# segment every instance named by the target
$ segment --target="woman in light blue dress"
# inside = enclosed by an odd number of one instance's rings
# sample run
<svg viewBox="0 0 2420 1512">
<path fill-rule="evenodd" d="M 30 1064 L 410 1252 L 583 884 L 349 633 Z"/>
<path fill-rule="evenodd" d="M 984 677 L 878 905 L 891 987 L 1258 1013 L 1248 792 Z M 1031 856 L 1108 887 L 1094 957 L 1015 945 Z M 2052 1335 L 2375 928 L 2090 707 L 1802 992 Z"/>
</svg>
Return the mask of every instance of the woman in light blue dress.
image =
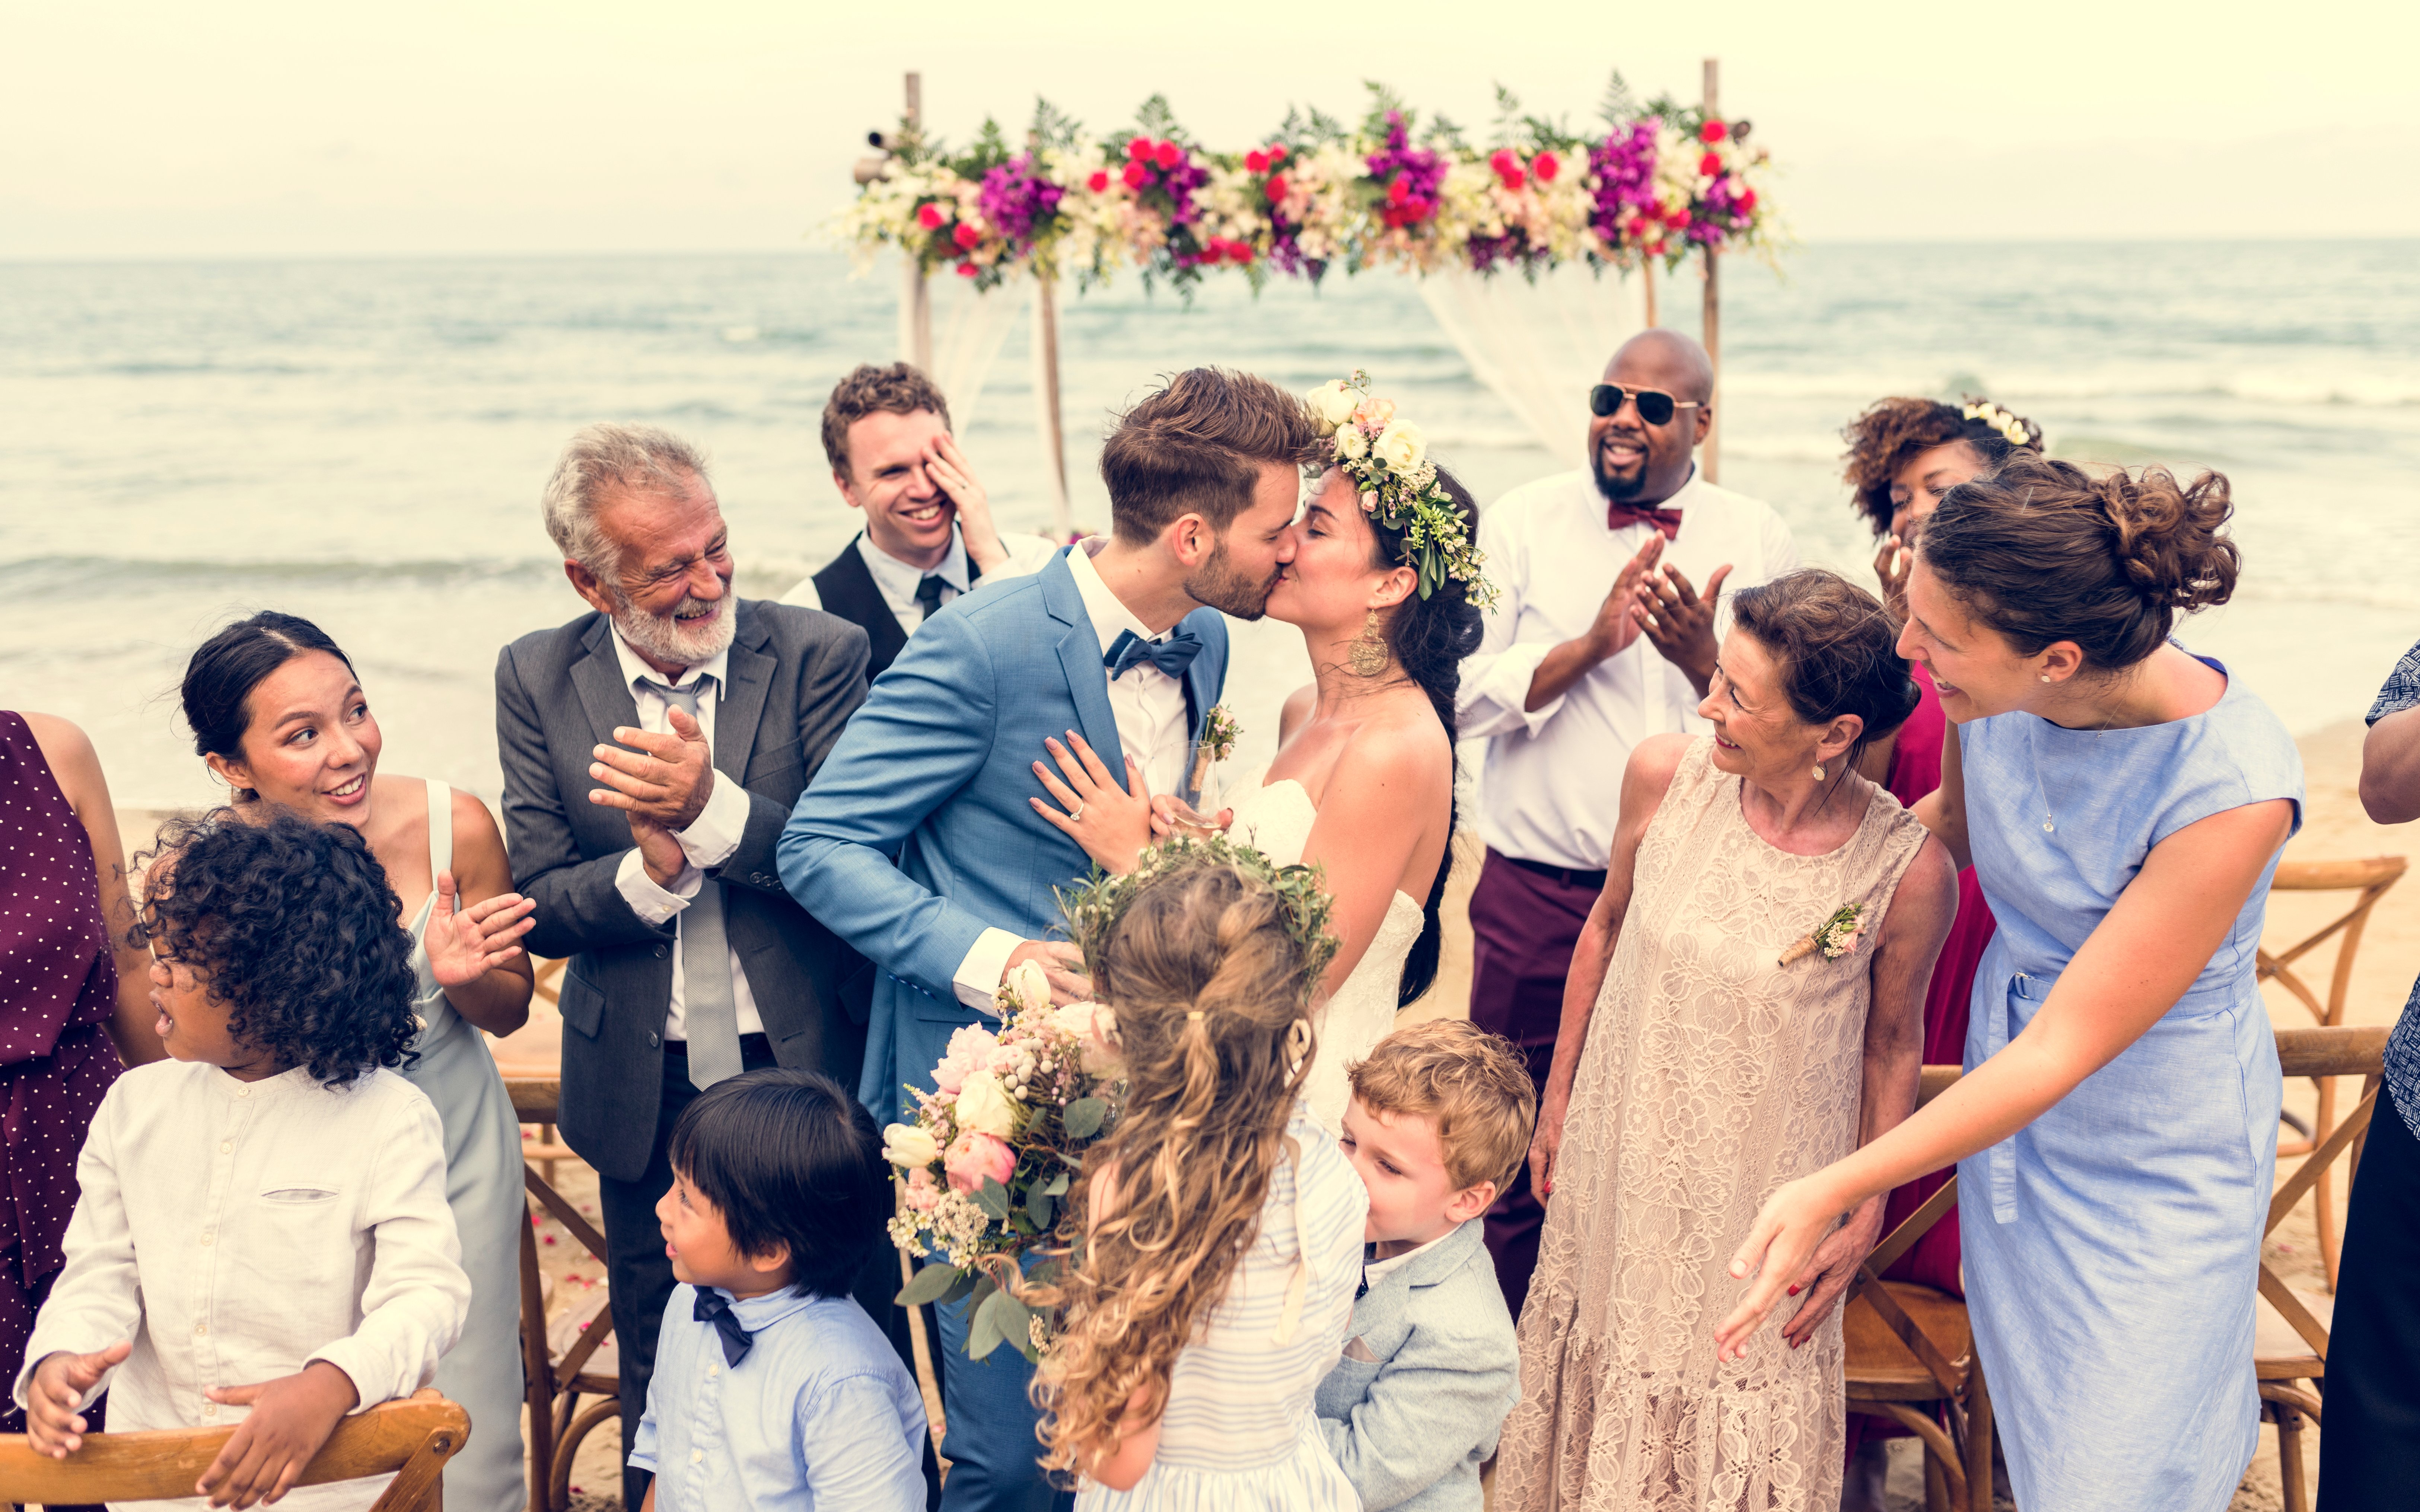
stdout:
<svg viewBox="0 0 2420 1512">
<path fill-rule="evenodd" d="M 526 1218 L 518 1119 L 480 1030 L 507 1035 L 526 1021 L 533 974 L 519 945 L 534 905 L 513 893 L 502 839 L 484 803 L 442 782 L 377 772 L 383 739 L 349 660 L 326 634 L 307 621 L 270 610 L 226 626 L 194 654 L 181 687 L 183 710 L 210 772 L 232 789 L 239 810 L 268 803 L 361 831 L 405 905 L 422 1028 L 403 1073 L 427 1094 L 442 1120 L 448 1169 L 446 1189 L 473 1296 L 459 1343 L 441 1360 L 434 1385 L 470 1412 L 474 1431 L 444 1471 L 444 1504 L 455 1512 L 519 1512 L 528 1502 L 520 1419 L 522 1380 L 519 1331 L 519 1242 Z"/>
<path fill-rule="evenodd" d="M 2255 970 L 2268 881 L 2302 809 L 2301 760 L 2277 718 L 2220 667 L 2168 641 L 2176 613 L 2226 601 L 2238 571 L 2226 479 L 2207 473 L 2187 488 L 2160 469 L 2096 479 L 2071 465 L 2023 455 L 1946 498 L 1919 544 L 1900 651 L 1929 668 L 1960 737 L 1945 748 L 1943 787 L 1916 811 L 1977 872 L 2000 928 L 1975 982 L 1963 1080 L 1884 1138 L 1775 1195 L 1731 1267 L 1758 1280 L 1717 1335 L 1724 1350 L 1738 1349 L 1840 1211 L 1869 1195 L 1958 1161 L 1969 1309 L 2017 1500 L 2029 1512 L 2226 1508 L 2257 1444 L 2258 1404 L 2251 1364 L 2259 1240 L 2272 1190 L 2282 1078 Z"/>
</svg>

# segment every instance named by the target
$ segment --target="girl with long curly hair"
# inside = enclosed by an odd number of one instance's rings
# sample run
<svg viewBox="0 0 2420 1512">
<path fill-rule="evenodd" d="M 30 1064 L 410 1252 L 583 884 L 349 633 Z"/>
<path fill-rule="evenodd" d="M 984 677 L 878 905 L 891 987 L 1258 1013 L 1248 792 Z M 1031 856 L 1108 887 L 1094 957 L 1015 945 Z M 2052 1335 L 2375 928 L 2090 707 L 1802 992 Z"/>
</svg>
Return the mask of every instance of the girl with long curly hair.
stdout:
<svg viewBox="0 0 2420 1512">
<path fill-rule="evenodd" d="M 1357 1496 L 1325 1447 L 1314 1411 L 1314 1390 L 1340 1357 L 1358 1276 L 1368 1196 L 1350 1165 L 1308 1113 L 1301 1097 L 1313 1046 L 1309 1000 L 1335 947 L 1316 873 L 1223 842 L 1178 841 L 1146 853 L 1131 874 L 1099 880 L 1068 910 L 1094 987 L 1113 1013 L 1130 1088 L 1116 1129 L 1091 1151 L 1066 1219 L 1073 1251 L 1063 1281 L 1043 1298 L 1063 1307 L 1063 1329 L 1033 1383 L 1049 1468 L 1081 1476 L 1081 1511 L 1214 1506 L 1237 1512 L 1358 1509 Z"/>
</svg>

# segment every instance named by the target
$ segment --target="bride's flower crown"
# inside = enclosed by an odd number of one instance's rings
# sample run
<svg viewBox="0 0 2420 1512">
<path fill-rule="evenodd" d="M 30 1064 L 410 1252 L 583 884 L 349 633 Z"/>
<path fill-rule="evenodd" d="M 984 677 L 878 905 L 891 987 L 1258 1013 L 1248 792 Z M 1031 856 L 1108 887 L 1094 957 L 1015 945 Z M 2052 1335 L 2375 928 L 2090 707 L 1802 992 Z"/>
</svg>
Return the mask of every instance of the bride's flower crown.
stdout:
<svg viewBox="0 0 2420 1512">
<path fill-rule="evenodd" d="M 1323 438 L 1333 436 L 1332 462 L 1355 479 L 1363 512 L 1389 530 L 1403 532 L 1403 562 L 1417 571 L 1419 596 L 1428 598 L 1449 579 L 1464 582 L 1467 600 L 1481 609 L 1492 607 L 1497 592 L 1480 572 L 1484 559 L 1472 543 L 1464 515 L 1438 485 L 1436 465 L 1426 457 L 1425 435 L 1408 420 L 1398 418 L 1393 401 L 1372 393 L 1366 371 L 1356 369 L 1349 378 L 1330 381 L 1307 394 L 1307 402 Z"/>
<path fill-rule="evenodd" d="M 1962 415 L 1965 421 L 1979 421 L 1997 433 L 2012 447 L 2023 448 L 2039 440 L 2040 432 L 2016 414 L 1988 400 L 1971 399 L 1962 407 Z"/>
</svg>

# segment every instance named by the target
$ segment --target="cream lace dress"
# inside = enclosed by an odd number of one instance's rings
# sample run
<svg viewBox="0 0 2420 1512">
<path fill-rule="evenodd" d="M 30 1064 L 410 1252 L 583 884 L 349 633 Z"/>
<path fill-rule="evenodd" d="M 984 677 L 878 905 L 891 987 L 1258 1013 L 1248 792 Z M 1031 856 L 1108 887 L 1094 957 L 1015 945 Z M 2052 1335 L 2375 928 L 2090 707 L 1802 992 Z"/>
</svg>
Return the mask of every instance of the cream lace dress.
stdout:
<svg viewBox="0 0 2420 1512">
<path fill-rule="evenodd" d="M 1833 1512 L 1840 1493 L 1844 1405 L 1838 1310 L 1793 1352 L 1780 1337 L 1787 1304 L 1751 1339 L 1745 1360 L 1715 1363 L 1713 1329 L 1745 1288 L 1726 1269 L 1761 1205 L 1777 1185 L 1845 1155 L 1856 1146 L 1871 948 L 1899 880 L 1924 841 L 1923 827 L 1885 791 L 1863 782 L 1866 810 L 1854 836 L 1827 856 L 1789 856 L 1754 835 L 1741 811 L 1742 780 L 1711 765 L 1712 741 L 1700 738 L 1687 751 L 1637 855 L 1634 892 L 1587 1036 L 1557 1162 L 1535 1276 L 1520 1323 L 1522 1397 L 1502 1433 L 1495 1512 L 1621 1508 L 1625 1512 Z M 1779 952 L 1844 904 L 1869 903 L 1869 929 L 1854 954 L 1835 963 L 1816 954 L 1779 968 Z"/>
</svg>

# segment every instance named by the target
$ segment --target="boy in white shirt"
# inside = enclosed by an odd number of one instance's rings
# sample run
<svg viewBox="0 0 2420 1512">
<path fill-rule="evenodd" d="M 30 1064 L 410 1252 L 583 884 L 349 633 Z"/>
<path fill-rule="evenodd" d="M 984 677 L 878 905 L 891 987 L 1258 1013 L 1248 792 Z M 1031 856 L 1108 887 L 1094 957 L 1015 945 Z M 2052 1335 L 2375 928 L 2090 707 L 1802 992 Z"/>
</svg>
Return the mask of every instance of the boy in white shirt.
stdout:
<svg viewBox="0 0 2420 1512">
<path fill-rule="evenodd" d="M 249 1506 L 265 1498 L 294 1508 L 365 1508 L 383 1488 L 375 1480 L 289 1489 L 345 1414 L 417 1391 L 458 1337 L 471 1293 L 448 1202 L 441 1123 L 427 1097 L 394 1072 L 414 1039 L 412 949 L 383 872 L 355 830 L 279 814 L 255 825 L 224 809 L 165 834 L 136 933 L 149 944 L 156 1026 L 171 1059 L 131 1070 L 113 1086 L 95 1118 L 78 1165 L 81 1196 L 65 1237 L 66 1262 L 37 1321 L 15 1388 L 36 1450 L 62 1458 L 81 1445 L 85 1406 L 108 1388 L 112 1430 L 240 1426 L 194 1489 L 216 1505 Z"/>
</svg>

